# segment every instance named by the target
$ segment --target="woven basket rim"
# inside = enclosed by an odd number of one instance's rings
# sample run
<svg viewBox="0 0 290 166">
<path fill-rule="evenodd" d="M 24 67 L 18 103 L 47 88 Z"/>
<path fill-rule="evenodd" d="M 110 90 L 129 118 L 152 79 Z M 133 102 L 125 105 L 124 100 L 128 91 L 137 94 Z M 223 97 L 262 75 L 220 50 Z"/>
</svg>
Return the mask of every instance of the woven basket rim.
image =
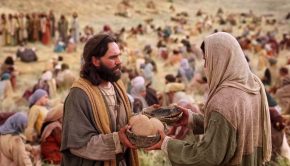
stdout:
<svg viewBox="0 0 290 166">
<path fill-rule="evenodd" d="M 161 138 L 160 134 L 159 133 L 155 135 L 145 136 L 139 136 L 135 134 L 131 131 L 130 130 L 126 130 L 126 135 L 129 141 L 134 145 L 139 148 L 146 148 L 151 146 L 159 142 Z"/>
<path fill-rule="evenodd" d="M 169 106 L 159 107 L 155 109 L 153 109 L 155 108 L 151 106 L 151 107 L 144 108 L 141 113 L 151 118 L 151 117 L 160 118 L 171 118 L 171 117 L 173 118 L 181 115 L 179 114 L 182 114 L 182 111 L 179 110 L 178 107 L 177 107 L 173 105 L 174 106 Z M 176 109 L 180 111 L 175 113 L 175 114 L 167 116 L 152 116 L 152 114 L 149 114 L 152 112 L 156 110 L 159 109 Z"/>
<path fill-rule="evenodd" d="M 151 138 L 155 137 L 161 134 L 150 135 L 146 136 L 140 136 L 135 134 L 129 129 L 128 129 L 125 131 L 137 137 L 142 137 L 146 138 L 144 137 Z"/>
</svg>

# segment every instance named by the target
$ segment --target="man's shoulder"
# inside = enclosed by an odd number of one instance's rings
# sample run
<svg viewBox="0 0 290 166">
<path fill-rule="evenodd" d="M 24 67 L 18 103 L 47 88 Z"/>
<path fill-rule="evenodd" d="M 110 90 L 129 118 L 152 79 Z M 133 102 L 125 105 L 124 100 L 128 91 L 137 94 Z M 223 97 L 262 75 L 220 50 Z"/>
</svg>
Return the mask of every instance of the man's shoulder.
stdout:
<svg viewBox="0 0 290 166">
<path fill-rule="evenodd" d="M 68 95 L 67 94 L 66 100 L 79 100 L 86 99 L 87 97 L 87 95 L 83 89 L 76 87 L 72 87 L 74 88 L 71 88 Z"/>
<path fill-rule="evenodd" d="M 70 109 L 71 111 L 69 112 L 75 112 L 71 110 L 77 110 L 81 108 L 83 108 L 83 110 L 90 110 L 90 102 L 88 96 L 85 92 L 85 91 L 79 88 L 75 87 L 73 88 L 71 88 L 69 93 L 66 98 L 64 102 L 64 108 L 66 109 Z"/>
<path fill-rule="evenodd" d="M 69 95 L 72 94 L 85 94 L 85 91 L 82 89 L 78 87 L 72 87 L 70 90 Z"/>
</svg>

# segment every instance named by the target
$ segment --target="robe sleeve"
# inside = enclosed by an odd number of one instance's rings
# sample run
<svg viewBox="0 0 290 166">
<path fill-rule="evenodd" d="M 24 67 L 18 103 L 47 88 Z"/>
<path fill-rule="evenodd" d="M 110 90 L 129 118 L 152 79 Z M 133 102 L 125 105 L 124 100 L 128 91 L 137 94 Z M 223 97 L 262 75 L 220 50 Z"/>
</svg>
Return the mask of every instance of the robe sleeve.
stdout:
<svg viewBox="0 0 290 166">
<path fill-rule="evenodd" d="M 117 131 L 113 133 L 109 134 L 100 134 L 92 137 L 91 139 L 86 146 L 82 147 L 78 149 L 70 149 L 71 153 L 80 157 L 92 160 L 112 160 L 116 159 L 116 154 L 122 152 L 121 144 L 120 146 L 116 145 L 115 140 L 114 138 L 118 137 Z"/>
<path fill-rule="evenodd" d="M 193 134 L 199 135 L 200 134 L 204 134 L 204 116 L 202 114 L 194 113 L 193 114 L 190 110 L 189 115 L 189 122 L 188 126 L 191 130 L 192 128 Z"/>
<path fill-rule="evenodd" d="M 39 111 L 34 107 L 31 107 L 30 111 L 29 109 L 28 119 L 28 123 L 24 133 L 25 133 L 26 139 L 31 142 L 35 141 L 35 140 L 37 136 L 36 131 L 34 127 L 36 122 L 39 115 Z"/>
<path fill-rule="evenodd" d="M 173 166 L 188 166 L 190 165 L 201 166 L 222 165 L 227 164 L 234 155 L 237 144 L 236 141 L 236 131 L 224 117 L 220 114 L 216 112 L 212 112 L 210 116 L 209 121 L 208 127 L 205 132 L 204 136 L 200 142 L 193 142 L 189 143 L 184 141 L 170 139 L 168 140 L 167 149 L 168 156 Z"/>
<path fill-rule="evenodd" d="M 64 114 L 63 125 L 62 138 L 61 151 L 68 150 L 73 154 L 80 157 L 92 160 L 110 160 L 115 159 L 117 153 L 123 152 L 119 141 L 118 133 L 100 134 L 96 127 L 95 122 L 93 117 L 93 113 L 89 101 L 89 99 L 85 93 L 85 92 L 78 88 L 73 88 L 67 98 L 64 105 Z"/>
</svg>

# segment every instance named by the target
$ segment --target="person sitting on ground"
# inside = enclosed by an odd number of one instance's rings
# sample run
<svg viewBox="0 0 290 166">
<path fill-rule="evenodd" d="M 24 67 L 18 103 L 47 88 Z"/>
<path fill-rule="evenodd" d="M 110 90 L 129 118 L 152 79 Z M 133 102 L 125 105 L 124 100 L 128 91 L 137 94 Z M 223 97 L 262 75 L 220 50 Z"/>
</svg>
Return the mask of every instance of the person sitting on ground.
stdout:
<svg viewBox="0 0 290 166">
<path fill-rule="evenodd" d="M 154 74 L 154 70 L 153 70 L 154 68 L 152 64 L 148 58 L 145 58 L 145 64 L 144 62 L 143 67 L 142 74 L 144 78 L 146 83 L 151 82 L 152 82 Z"/>
<path fill-rule="evenodd" d="M 58 105 L 55 109 L 51 110 L 50 116 L 52 117 L 49 122 L 47 122 L 43 125 L 43 129 L 40 140 L 41 144 L 40 143 L 41 150 L 41 154 L 42 158 L 45 163 L 54 164 L 60 164 L 61 160 L 61 154 L 60 150 L 61 140 L 62 124 L 63 110 L 63 105 Z"/>
<path fill-rule="evenodd" d="M 66 46 L 64 42 L 63 43 L 62 39 L 60 39 L 56 41 L 54 49 L 54 52 L 58 53 L 66 51 L 65 50 Z"/>
<path fill-rule="evenodd" d="M 57 87 L 61 89 L 65 89 L 71 87 L 71 86 L 76 79 L 75 75 L 73 73 L 69 68 L 69 65 L 65 63 L 64 62 L 61 66 L 61 71 L 59 72 L 58 73 L 56 77 L 56 81 Z"/>
<path fill-rule="evenodd" d="M 9 71 L 9 68 L 14 67 L 14 60 L 12 56 L 7 56 L 9 57 L 6 57 L 3 63 L 2 65 L 1 63 L 0 74 L 2 74 Z"/>
<path fill-rule="evenodd" d="M 168 99 L 163 101 L 163 106 L 168 106 L 174 102 L 174 97 L 175 93 L 184 91 L 185 89 L 185 85 L 182 83 L 172 82 L 174 83 L 170 83 L 166 84 L 165 89 L 165 96 L 167 96 L 162 98 Z"/>
<path fill-rule="evenodd" d="M 16 78 L 18 74 L 18 72 L 15 67 L 14 62 L 14 60 L 12 56 L 7 56 L 9 57 L 5 57 L 7 58 L 5 59 L 3 64 L 1 64 L 0 71 L 0 75 L 4 74 L 5 73 L 9 73 L 10 75 L 10 79 L 12 86 L 15 91 L 16 87 Z"/>
<path fill-rule="evenodd" d="M 0 126 L 0 165 L 7 166 L 7 165 L 28 166 L 32 166 L 32 162 L 29 156 L 29 152 L 26 149 L 25 140 L 23 136 L 21 134 L 24 130 L 27 124 L 27 116 L 25 113 L 21 112 L 17 112 L 8 118 L 3 125 Z"/>
<path fill-rule="evenodd" d="M 162 106 L 166 105 L 166 102 L 167 104 L 169 100 L 167 95 L 166 95 L 165 91 L 161 91 L 163 92 L 159 92 L 157 95 L 159 102 Z M 167 76 L 166 74 L 164 78 L 165 80 L 165 85 L 167 84 L 176 82 L 176 77 L 172 74 L 167 74 Z"/>
<path fill-rule="evenodd" d="M 278 102 L 282 109 L 282 112 L 285 113 L 289 114 L 290 112 L 290 96 L 289 98 L 290 90 L 290 77 L 288 73 L 288 69 L 284 67 L 283 66 L 280 70 L 281 82 L 279 87 L 278 87 L 276 92 L 274 96 L 275 96 Z"/>
<path fill-rule="evenodd" d="M 12 85 L 10 81 L 10 75 L 9 73 L 5 73 L 1 76 L 0 87 L 0 100 L 3 102 L 5 99 L 10 98 L 13 96 L 13 90 Z"/>
<path fill-rule="evenodd" d="M 178 70 L 177 76 L 181 77 L 181 81 L 187 85 L 189 83 L 190 83 L 194 75 L 194 71 L 189 64 L 188 60 L 184 58 L 180 61 L 180 66 Z"/>
<path fill-rule="evenodd" d="M 166 60 L 166 63 L 165 61 L 164 66 L 176 65 L 177 64 L 181 61 L 182 57 L 182 55 L 180 51 L 176 49 L 174 49 L 172 53 L 173 54 L 169 56 L 168 60 Z"/>
<path fill-rule="evenodd" d="M 290 149 L 289 145 L 287 141 L 285 130 L 284 131 L 285 125 L 285 120 L 282 116 L 279 110 L 280 108 L 276 101 L 275 100 L 270 94 L 266 92 L 269 108 L 270 113 L 271 127 L 272 147 L 272 151 L 271 162 L 277 162 L 278 158 L 281 156 L 285 158 L 290 162 Z"/>
<path fill-rule="evenodd" d="M 36 54 L 35 49 L 33 48 L 20 47 L 17 51 L 16 54 L 17 58 L 21 58 L 19 59 L 23 62 L 34 62 L 38 60 L 38 58 Z"/>
<path fill-rule="evenodd" d="M 54 77 L 53 76 L 53 72 L 50 69 L 46 70 L 45 70 L 41 76 L 40 81 L 39 80 L 40 84 L 45 84 L 43 85 L 47 84 L 48 86 L 48 93 L 50 97 L 54 97 L 56 94 L 56 81 Z"/>
<path fill-rule="evenodd" d="M 50 110 L 47 108 L 49 100 L 48 98 L 48 94 L 45 90 L 41 89 L 37 89 L 29 98 L 29 104 L 30 109 L 28 115 L 28 124 L 26 129 L 25 130 L 25 135 L 28 141 L 33 144 L 39 142 L 39 138 L 41 135 L 42 128 L 44 123 L 52 121 L 53 117 L 51 114 L 53 113 L 53 109 L 58 107 L 58 105 L 53 108 Z"/>
<path fill-rule="evenodd" d="M 134 98 L 133 111 L 136 113 L 140 112 L 142 109 L 148 107 L 148 104 L 145 98 L 146 94 L 146 91 L 145 80 L 142 76 L 138 76 L 133 79 L 132 78 L 131 84 L 131 88 L 132 86 L 130 93 L 133 98 Z M 135 106 L 137 102 L 139 106 L 140 104 L 138 103 L 142 103 L 142 107 L 134 107 L 134 104 Z M 140 110 L 134 110 L 134 108 L 140 108 Z"/>
</svg>

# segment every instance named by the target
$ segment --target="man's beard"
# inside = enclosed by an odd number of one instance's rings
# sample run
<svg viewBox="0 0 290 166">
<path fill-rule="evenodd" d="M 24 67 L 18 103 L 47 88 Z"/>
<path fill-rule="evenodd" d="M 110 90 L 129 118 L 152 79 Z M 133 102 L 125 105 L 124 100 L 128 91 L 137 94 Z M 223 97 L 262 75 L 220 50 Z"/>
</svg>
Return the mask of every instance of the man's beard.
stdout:
<svg viewBox="0 0 290 166">
<path fill-rule="evenodd" d="M 99 73 L 98 74 L 102 80 L 110 82 L 114 82 L 118 81 L 121 77 L 120 65 L 119 67 L 119 65 L 112 69 L 109 68 L 101 62 L 100 65 L 100 67 L 95 70 Z M 116 70 L 119 69 L 119 71 L 117 72 L 113 72 Z"/>
</svg>

